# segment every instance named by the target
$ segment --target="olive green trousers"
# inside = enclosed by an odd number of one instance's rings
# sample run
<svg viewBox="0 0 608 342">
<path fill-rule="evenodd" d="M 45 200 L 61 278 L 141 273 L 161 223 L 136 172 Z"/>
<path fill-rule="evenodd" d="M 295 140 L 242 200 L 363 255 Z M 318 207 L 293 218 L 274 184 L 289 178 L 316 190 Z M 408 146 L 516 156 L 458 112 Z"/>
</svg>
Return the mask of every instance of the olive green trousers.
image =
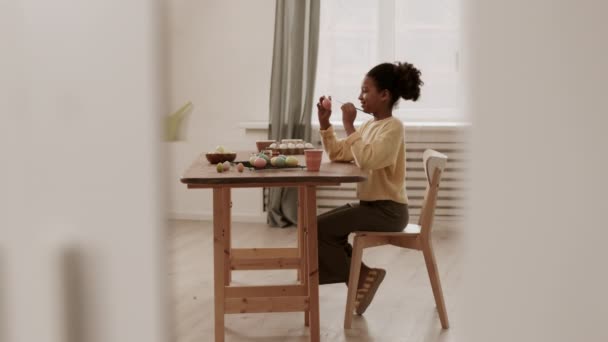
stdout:
<svg viewBox="0 0 608 342">
<path fill-rule="evenodd" d="M 366 202 L 350 203 L 327 212 L 317 217 L 318 230 L 319 284 L 347 283 L 350 270 L 350 263 L 352 252 L 352 247 L 348 241 L 348 235 L 355 231 L 399 232 L 407 226 L 409 218 L 408 205 L 388 200 Z"/>
</svg>

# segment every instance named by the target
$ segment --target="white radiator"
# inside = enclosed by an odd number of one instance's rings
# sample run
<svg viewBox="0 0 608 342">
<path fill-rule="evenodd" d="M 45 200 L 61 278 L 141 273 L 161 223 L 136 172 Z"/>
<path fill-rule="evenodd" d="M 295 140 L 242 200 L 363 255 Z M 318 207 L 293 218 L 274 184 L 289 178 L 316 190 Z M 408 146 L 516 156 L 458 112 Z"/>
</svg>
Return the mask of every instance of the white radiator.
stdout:
<svg viewBox="0 0 608 342">
<path fill-rule="evenodd" d="M 422 155 L 425 149 L 433 149 L 449 156 L 445 172 L 443 172 L 435 214 L 435 220 L 459 220 L 464 218 L 466 198 L 469 187 L 467 167 L 469 156 L 466 139 L 470 129 L 468 125 L 454 124 L 413 124 L 406 127 L 406 190 L 409 200 L 410 222 L 417 222 L 426 187 L 426 181 L 422 161 Z M 317 196 L 317 212 L 320 214 L 350 202 L 356 202 L 356 184 L 349 183 L 338 186 L 324 186 L 318 187 Z M 264 191 L 264 211 L 267 203 L 267 191 Z M 344 136 L 344 132 L 338 131 L 338 137 Z"/>
<path fill-rule="evenodd" d="M 469 159 L 468 150 L 466 144 L 466 137 L 468 133 L 468 126 L 460 125 L 449 125 L 439 126 L 418 125 L 406 127 L 406 190 L 409 200 L 410 222 L 417 222 L 426 187 L 426 181 L 422 161 L 422 155 L 425 149 L 433 149 L 448 155 L 448 163 L 441 182 L 435 215 L 436 220 L 447 220 L 460 219 L 464 216 L 465 208 L 465 198 L 467 194 L 468 182 L 467 164 Z M 339 186 L 319 187 L 317 193 L 317 205 L 319 214 L 330 210 L 349 202 L 356 202 L 356 184 L 343 184 Z"/>
</svg>

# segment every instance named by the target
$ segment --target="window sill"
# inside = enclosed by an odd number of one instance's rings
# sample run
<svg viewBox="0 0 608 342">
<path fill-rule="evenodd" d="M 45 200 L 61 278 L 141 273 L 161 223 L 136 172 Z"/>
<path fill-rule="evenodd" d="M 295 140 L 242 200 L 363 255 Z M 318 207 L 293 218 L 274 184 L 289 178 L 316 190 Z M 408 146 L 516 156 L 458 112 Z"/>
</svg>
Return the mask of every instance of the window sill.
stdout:
<svg viewBox="0 0 608 342">
<path fill-rule="evenodd" d="M 473 125 L 468 122 L 404 122 L 404 127 L 408 129 L 418 129 L 447 130 L 451 130 L 457 128 L 468 129 Z M 269 124 L 267 121 L 247 121 L 245 122 L 240 122 L 238 126 L 247 131 L 267 131 Z M 343 130 L 343 125 L 341 121 L 332 121 L 331 123 L 335 130 Z M 313 129 L 318 130 L 320 125 L 316 122 L 312 124 Z M 358 126 L 362 123 L 355 123 L 355 126 Z"/>
</svg>

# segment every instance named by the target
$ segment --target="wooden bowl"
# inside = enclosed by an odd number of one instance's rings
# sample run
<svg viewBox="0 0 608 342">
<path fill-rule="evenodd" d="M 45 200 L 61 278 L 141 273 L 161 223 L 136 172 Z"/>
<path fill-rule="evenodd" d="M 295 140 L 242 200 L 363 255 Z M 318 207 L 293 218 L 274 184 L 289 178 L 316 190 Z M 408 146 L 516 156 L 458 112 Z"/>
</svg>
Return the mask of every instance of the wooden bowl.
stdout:
<svg viewBox="0 0 608 342">
<path fill-rule="evenodd" d="M 257 140 L 256 143 L 256 145 L 258 152 L 261 152 L 268 149 L 271 144 L 277 142 L 274 140 Z"/>
<path fill-rule="evenodd" d="M 209 163 L 213 164 L 222 163 L 226 161 L 231 162 L 233 162 L 236 158 L 237 154 L 235 153 L 206 153 L 206 157 L 209 162 Z"/>
</svg>

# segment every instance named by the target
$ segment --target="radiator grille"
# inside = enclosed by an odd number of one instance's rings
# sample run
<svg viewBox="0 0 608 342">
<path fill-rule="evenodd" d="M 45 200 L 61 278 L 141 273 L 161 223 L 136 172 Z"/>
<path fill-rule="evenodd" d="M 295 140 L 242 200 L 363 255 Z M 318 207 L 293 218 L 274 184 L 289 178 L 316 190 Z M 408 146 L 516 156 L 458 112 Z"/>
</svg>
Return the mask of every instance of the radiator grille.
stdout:
<svg viewBox="0 0 608 342">
<path fill-rule="evenodd" d="M 435 218 L 439 220 L 447 220 L 460 219 L 464 216 L 466 199 L 469 187 L 468 169 L 469 155 L 466 140 L 467 126 L 461 126 L 442 129 L 421 127 L 406 128 L 406 191 L 409 199 L 410 221 L 414 222 L 418 220 L 426 188 L 426 180 L 422 160 L 422 155 L 425 150 L 430 148 L 447 155 L 448 159 L 447 165 L 443 174 L 435 214 Z M 343 184 L 339 186 L 319 186 L 317 193 L 317 208 L 318 214 L 331 210 L 346 203 L 359 201 L 356 197 L 356 184 Z M 267 192 L 265 188 L 264 195 L 264 206 L 266 209 L 267 197 Z"/>
</svg>

